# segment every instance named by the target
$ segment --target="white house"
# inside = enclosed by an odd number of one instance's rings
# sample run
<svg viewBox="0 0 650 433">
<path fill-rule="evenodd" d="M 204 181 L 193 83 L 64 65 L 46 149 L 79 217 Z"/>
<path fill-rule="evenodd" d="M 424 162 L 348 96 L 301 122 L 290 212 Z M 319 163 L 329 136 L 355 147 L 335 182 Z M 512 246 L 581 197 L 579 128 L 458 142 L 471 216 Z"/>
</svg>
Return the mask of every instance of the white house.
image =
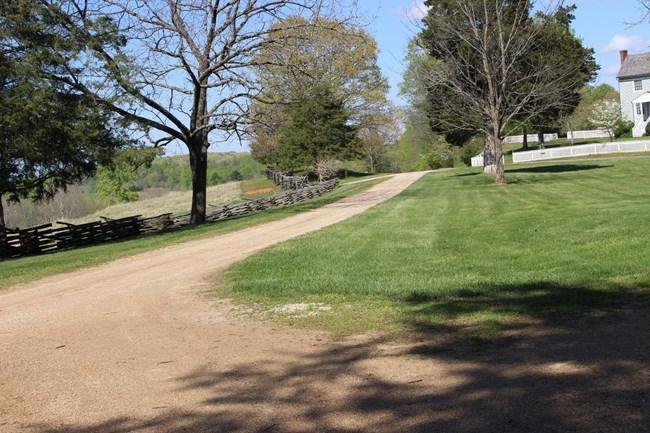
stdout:
<svg viewBox="0 0 650 433">
<path fill-rule="evenodd" d="M 650 53 L 646 53 L 629 55 L 627 50 L 620 50 L 621 67 L 617 75 L 619 88 L 622 116 L 626 119 L 634 122 L 633 136 L 638 137 L 643 136 L 645 132 L 645 128 L 650 119 Z"/>
</svg>

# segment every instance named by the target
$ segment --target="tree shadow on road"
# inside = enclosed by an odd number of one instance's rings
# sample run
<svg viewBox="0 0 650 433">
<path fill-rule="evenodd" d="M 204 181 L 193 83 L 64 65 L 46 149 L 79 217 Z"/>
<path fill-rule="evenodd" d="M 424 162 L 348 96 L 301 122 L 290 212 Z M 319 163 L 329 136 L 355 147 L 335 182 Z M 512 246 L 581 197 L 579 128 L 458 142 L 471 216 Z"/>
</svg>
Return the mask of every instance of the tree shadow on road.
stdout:
<svg viewBox="0 0 650 433">
<path fill-rule="evenodd" d="M 512 309 L 528 315 L 536 324 L 506 327 L 495 333 L 487 340 L 477 341 L 463 324 L 451 319 L 447 327 L 433 325 L 419 319 L 427 310 L 445 311 L 451 318 L 459 312 L 458 299 L 466 303 L 463 312 L 485 309 L 483 295 L 474 292 L 460 293 L 452 300 L 413 295 L 410 300 L 414 309 L 409 325 L 423 335 L 421 343 L 396 345 L 380 338 L 334 342 L 316 350 L 221 369 L 208 365 L 175 379 L 179 400 L 185 392 L 204 391 L 209 397 L 192 411 L 163 409 L 160 415 L 147 419 L 116 419 L 97 425 L 38 426 L 35 431 L 41 433 L 224 432 L 450 432 L 477 433 L 496 432 L 650 432 L 650 309 L 646 297 L 637 294 L 594 290 L 588 287 L 563 287 L 549 282 L 525 286 L 495 289 L 491 303 L 510 304 Z M 558 302 L 567 308 L 553 310 L 547 306 Z M 437 338 L 444 333 L 455 338 Z"/>
</svg>

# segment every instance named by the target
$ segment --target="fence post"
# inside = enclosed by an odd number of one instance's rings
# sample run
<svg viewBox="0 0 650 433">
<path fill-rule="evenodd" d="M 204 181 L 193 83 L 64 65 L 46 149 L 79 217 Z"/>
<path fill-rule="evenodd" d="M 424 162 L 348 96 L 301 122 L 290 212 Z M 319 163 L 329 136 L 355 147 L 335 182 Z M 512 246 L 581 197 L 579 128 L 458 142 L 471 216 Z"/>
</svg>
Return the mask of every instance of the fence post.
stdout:
<svg viewBox="0 0 650 433">
<path fill-rule="evenodd" d="M 0 258 L 7 257 L 8 257 L 8 249 L 9 249 L 6 230 L 7 229 L 3 228 L 1 229 L 0 230 Z"/>
</svg>

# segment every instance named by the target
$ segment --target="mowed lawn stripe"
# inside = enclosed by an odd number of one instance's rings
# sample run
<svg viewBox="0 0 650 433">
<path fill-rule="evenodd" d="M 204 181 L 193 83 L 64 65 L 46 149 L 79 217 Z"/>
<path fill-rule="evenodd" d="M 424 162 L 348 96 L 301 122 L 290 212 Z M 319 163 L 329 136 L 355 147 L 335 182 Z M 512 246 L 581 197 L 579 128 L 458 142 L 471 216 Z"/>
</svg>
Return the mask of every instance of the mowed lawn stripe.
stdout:
<svg viewBox="0 0 650 433">
<path fill-rule="evenodd" d="M 623 293 L 644 293 L 650 282 L 647 265 L 650 261 L 650 161 L 645 159 L 568 163 L 510 167 L 507 174 L 509 186 L 494 186 L 492 178 L 469 168 L 429 174 L 397 197 L 346 222 L 283 244 L 256 255 L 229 269 L 224 287 L 242 302 L 254 302 L 262 309 L 283 303 L 324 302 L 334 307 L 331 313 L 298 320 L 348 332 L 370 328 L 404 328 L 404 324 L 436 325 L 464 321 L 481 329 L 481 324 L 501 324 L 524 319 L 550 319 L 557 312 L 573 313 L 608 306 L 619 302 Z"/>
</svg>

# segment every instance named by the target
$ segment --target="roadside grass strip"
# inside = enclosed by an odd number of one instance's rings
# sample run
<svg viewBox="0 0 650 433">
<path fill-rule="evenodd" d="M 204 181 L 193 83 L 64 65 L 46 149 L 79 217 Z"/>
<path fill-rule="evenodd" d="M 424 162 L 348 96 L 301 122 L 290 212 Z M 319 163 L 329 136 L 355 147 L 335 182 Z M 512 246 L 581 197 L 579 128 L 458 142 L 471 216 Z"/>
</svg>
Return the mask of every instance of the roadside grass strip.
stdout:
<svg viewBox="0 0 650 433">
<path fill-rule="evenodd" d="M 326 205 L 369 188 L 386 179 L 380 179 L 370 182 L 340 186 L 333 191 L 316 198 L 290 206 L 275 208 L 238 218 L 195 226 L 190 226 L 174 231 L 150 235 L 128 240 L 114 242 L 51 254 L 0 261 L 0 290 L 15 284 L 25 283 L 49 276 L 73 271 L 101 264 L 179 243 L 223 234 L 268 222 L 277 220 Z"/>
</svg>

